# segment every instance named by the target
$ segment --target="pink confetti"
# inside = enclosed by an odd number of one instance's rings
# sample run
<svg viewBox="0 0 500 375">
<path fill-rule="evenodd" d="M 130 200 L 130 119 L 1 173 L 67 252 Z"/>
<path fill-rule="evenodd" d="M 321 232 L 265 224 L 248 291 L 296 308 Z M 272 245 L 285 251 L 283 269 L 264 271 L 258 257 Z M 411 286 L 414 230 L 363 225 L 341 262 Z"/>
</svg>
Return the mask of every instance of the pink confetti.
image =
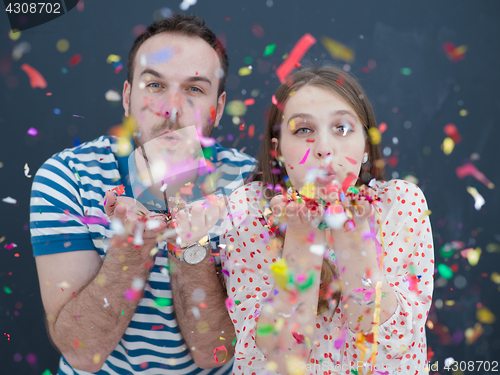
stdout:
<svg viewBox="0 0 500 375">
<path fill-rule="evenodd" d="M 278 107 L 279 108 L 277 109 L 284 110 L 284 107 L 280 104 L 274 94 L 272 97 L 272 103 Z"/>
<path fill-rule="evenodd" d="M 32 127 L 28 129 L 27 134 L 32 136 L 36 136 L 38 134 L 38 130 Z"/>
<path fill-rule="evenodd" d="M 230 298 L 228 297 L 225 302 L 226 308 L 227 310 L 231 310 L 234 306 L 234 301 Z"/>
<path fill-rule="evenodd" d="M 342 183 L 342 189 L 345 193 L 349 187 L 350 187 L 352 182 L 356 180 L 357 180 L 358 177 L 356 176 L 351 172 L 350 171 L 347 177 L 346 177 Z"/>
<path fill-rule="evenodd" d="M 345 326 L 342 330 L 340 337 L 334 342 L 334 346 L 337 350 L 340 349 L 345 342 L 346 336 L 346 330 Z"/>
<path fill-rule="evenodd" d="M 25 63 L 21 65 L 21 69 L 27 74 L 30 80 L 30 84 L 32 88 L 39 88 L 44 89 L 47 87 L 47 83 L 43 76 L 34 68 L 29 65 L 30 64 Z"/>
<path fill-rule="evenodd" d="M 310 147 L 306 152 L 304 156 L 300 162 L 299 164 L 304 164 L 308 157 L 310 151 Z"/>
<path fill-rule="evenodd" d="M 316 43 L 316 39 L 310 34 L 306 33 L 296 44 L 293 48 L 288 57 L 281 65 L 277 68 L 276 73 L 281 83 L 285 83 L 286 79 L 295 67 L 300 66 L 299 62 L 303 56 L 307 51 L 310 47 Z"/>
<path fill-rule="evenodd" d="M 346 158 L 350 163 L 354 165 L 357 164 L 357 161 L 351 158 L 347 157 Z"/>
<path fill-rule="evenodd" d="M 247 99 L 244 102 L 245 106 L 250 106 L 254 104 L 255 104 L 255 99 L 251 98 Z"/>
<path fill-rule="evenodd" d="M 221 363 L 225 361 L 227 357 L 227 350 L 225 346 L 223 345 L 214 349 L 214 356 L 215 360 L 212 362 L 217 363 Z M 225 352 L 225 356 L 223 360 L 221 361 L 219 361 L 216 355 L 217 350 L 218 351 L 222 351 L 223 349 Z"/>
<path fill-rule="evenodd" d="M 471 175 L 479 181 L 481 182 L 489 188 L 492 189 L 494 188 L 494 184 L 481 172 L 471 163 L 467 163 L 463 165 L 456 168 L 456 173 L 458 178 L 462 179 L 467 176 Z"/>
<path fill-rule="evenodd" d="M 387 129 L 387 124 L 385 123 L 380 123 L 378 127 L 378 129 L 381 134 L 385 132 Z"/>
<path fill-rule="evenodd" d="M 9 250 L 15 248 L 13 247 L 17 247 L 18 246 L 14 243 L 10 243 L 12 244 L 5 245 L 5 248 Z"/>
</svg>

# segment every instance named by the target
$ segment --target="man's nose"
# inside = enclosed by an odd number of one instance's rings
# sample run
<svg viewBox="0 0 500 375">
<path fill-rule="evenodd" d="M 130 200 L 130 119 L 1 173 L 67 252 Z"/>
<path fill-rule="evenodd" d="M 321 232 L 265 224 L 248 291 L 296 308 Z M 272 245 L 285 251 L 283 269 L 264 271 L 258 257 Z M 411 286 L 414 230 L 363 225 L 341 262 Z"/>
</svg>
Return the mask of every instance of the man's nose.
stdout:
<svg viewBox="0 0 500 375">
<path fill-rule="evenodd" d="M 185 102 L 183 94 L 181 90 L 172 88 L 168 90 L 166 98 L 166 102 L 164 106 L 163 115 L 167 118 L 175 120 L 181 117 L 183 112 L 184 102 Z"/>
</svg>

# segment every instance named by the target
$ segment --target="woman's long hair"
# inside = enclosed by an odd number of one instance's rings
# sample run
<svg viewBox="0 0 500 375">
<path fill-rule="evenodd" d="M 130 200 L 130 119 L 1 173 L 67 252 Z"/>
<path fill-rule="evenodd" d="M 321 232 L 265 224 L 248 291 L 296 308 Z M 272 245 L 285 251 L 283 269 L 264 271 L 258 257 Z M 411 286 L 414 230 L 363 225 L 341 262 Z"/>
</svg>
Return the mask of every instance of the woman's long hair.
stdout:
<svg viewBox="0 0 500 375">
<path fill-rule="evenodd" d="M 262 181 L 264 198 L 269 199 L 279 193 L 269 187 L 275 187 L 278 183 L 285 189 L 284 180 L 286 173 L 283 167 L 280 174 L 275 174 L 270 170 L 278 168 L 275 151 L 273 153 L 272 137 L 281 140 L 281 125 L 283 117 L 283 109 L 290 95 L 305 86 L 309 85 L 330 90 L 350 105 L 357 115 L 368 135 L 370 128 L 377 128 L 375 116 L 371 105 L 363 89 L 354 77 L 333 66 L 324 67 L 310 67 L 302 69 L 289 76 L 286 83 L 279 86 L 275 94 L 278 105 L 273 104 L 269 110 L 262 145 L 260 150 L 256 172 L 248 177 L 247 181 Z M 340 301 L 340 291 L 339 282 L 335 287 L 333 282 L 338 280 L 338 274 L 329 262 L 324 258 L 321 273 L 321 283 L 318 302 L 317 314 L 319 315 L 329 308 L 328 295 L 334 293 L 333 297 L 337 302 L 337 307 Z M 386 175 L 380 147 L 369 142 L 367 136 L 368 162 L 362 164 L 357 186 L 367 183 L 372 179 L 386 180 Z M 283 239 L 282 234 L 277 234 Z"/>
</svg>

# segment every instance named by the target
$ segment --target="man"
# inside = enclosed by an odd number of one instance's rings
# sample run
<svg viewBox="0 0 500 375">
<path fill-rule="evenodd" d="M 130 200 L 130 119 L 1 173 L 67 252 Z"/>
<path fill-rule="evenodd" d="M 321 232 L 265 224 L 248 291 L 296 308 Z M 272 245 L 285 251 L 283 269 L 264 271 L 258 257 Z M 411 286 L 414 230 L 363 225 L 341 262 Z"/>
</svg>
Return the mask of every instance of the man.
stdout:
<svg viewBox="0 0 500 375">
<path fill-rule="evenodd" d="M 220 180 L 214 189 L 241 186 L 246 175 L 255 168 L 255 160 L 233 149 L 224 149 L 217 143 L 211 145 L 208 137 L 222 116 L 226 98 L 224 86 L 228 63 L 224 48 L 201 19 L 193 16 L 173 15 L 150 26 L 134 43 L 129 55 L 127 80 L 124 84 L 123 105 L 129 121 L 135 120 L 138 125 L 132 135 L 136 152 L 125 152 L 127 144 L 113 137 L 105 136 L 59 153 L 47 160 L 37 173 L 33 182 L 30 214 L 32 241 L 50 338 L 62 354 L 58 374 L 84 374 L 90 372 L 103 374 L 227 374 L 232 368 L 234 329 L 225 308 L 226 295 L 218 281 L 210 247 L 198 241 L 218 219 L 214 205 L 206 202 L 175 218 L 179 226 L 174 234 L 164 224 L 150 225 L 159 215 L 165 222 L 172 213 L 171 201 L 188 182 L 193 189 L 193 200 L 200 196 L 206 171 L 188 174 L 177 181 L 171 175 L 158 182 L 153 172 L 149 181 L 139 176 L 146 170 L 154 172 L 155 153 L 164 141 L 168 150 L 175 149 L 176 138 L 185 129 L 192 129 L 189 149 L 196 149 L 196 139 L 205 144 L 203 151 L 207 155 L 205 169 L 211 170 L 218 165 Z M 157 240 L 164 230 L 163 237 L 170 243 L 168 255 L 166 243 Z M 149 212 L 155 207 L 164 208 L 164 214 Z"/>
</svg>

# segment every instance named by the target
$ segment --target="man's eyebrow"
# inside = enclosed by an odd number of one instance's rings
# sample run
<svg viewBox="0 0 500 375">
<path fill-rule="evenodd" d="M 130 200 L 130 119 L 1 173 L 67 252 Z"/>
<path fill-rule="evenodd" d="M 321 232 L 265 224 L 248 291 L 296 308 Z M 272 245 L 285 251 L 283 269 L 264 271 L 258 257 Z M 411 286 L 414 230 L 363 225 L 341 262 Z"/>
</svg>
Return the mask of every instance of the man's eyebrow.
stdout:
<svg viewBox="0 0 500 375">
<path fill-rule="evenodd" d="M 205 82 L 212 86 L 212 84 L 211 82 L 207 77 L 198 75 L 197 76 L 193 76 L 188 78 L 186 81 L 191 82 Z"/>
<path fill-rule="evenodd" d="M 145 74 L 150 74 L 158 78 L 162 79 L 165 77 L 160 73 L 158 72 L 153 69 L 149 68 L 147 68 L 143 70 L 140 75 L 141 76 Z"/>
</svg>

